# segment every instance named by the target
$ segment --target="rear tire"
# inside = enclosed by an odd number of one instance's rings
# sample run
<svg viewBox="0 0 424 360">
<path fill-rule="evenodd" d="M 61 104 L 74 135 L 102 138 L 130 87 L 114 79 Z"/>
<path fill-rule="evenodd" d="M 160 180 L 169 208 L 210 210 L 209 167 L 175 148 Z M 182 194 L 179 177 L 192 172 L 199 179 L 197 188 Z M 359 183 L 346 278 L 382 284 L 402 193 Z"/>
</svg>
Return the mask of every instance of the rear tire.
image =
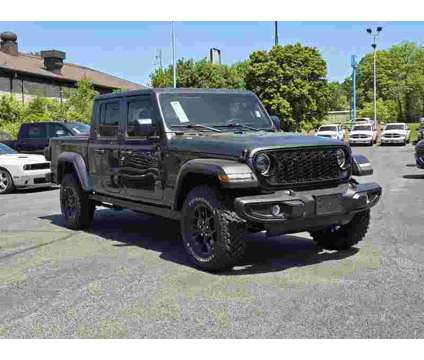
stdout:
<svg viewBox="0 0 424 360">
<path fill-rule="evenodd" d="M 69 227 L 76 230 L 88 228 L 92 221 L 95 209 L 95 202 L 88 197 L 88 193 L 83 190 L 75 174 L 73 173 L 69 173 L 64 176 L 61 184 L 60 193 L 60 199 L 62 215 L 64 216 Z"/>
<path fill-rule="evenodd" d="M 231 268 L 235 265 L 243 258 L 246 246 L 245 241 L 245 237 L 247 230 L 246 222 L 242 219 L 225 204 L 225 200 L 220 197 L 215 189 L 209 186 L 198 186 L 190 191 L 183 204 L 181 224 L 181 234 L 184 247 L 191 261 L 200 268 L 209 271 L 217 271 Z"/>
<path fill-rule="evenodd" d="M 356 214 L 348 224 L 339 226 L 331 226 L 319 231 L 313 232 L 309 232 L 318 246 L 324 249 L 335 250 L 345 250 L 350 248 L 356 244 L 364 238 L 367 232 L 370 220 L 370 210 L 366 210 Z"/>
<path fill-rule="evenodd" d="M 15 188 L 12 177 L 8 171 L 6 169 L 0 168 L 0 194 L 6 194 L 12 192 Z"/>
</svg>

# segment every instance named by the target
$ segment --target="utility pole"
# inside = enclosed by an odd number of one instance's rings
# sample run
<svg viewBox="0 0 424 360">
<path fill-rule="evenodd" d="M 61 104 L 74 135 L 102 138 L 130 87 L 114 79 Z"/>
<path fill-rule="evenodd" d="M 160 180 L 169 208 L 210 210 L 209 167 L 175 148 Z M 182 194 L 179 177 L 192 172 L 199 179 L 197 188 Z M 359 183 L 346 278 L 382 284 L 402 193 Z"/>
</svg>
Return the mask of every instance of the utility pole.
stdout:
<svg viewBox="0 0 424 360">
<path fill-rule="evenodd" d="M 176 78 L 176 61 L 175 42 L 175 37 L 174 26 L 174 22 L 172 22 L 172 44 L 173 62 L 173 87 L 175 88 L 177 87 Z"/>
<path fill-rule="evenodd" d="M 279 42 L 278 35 L 278 21 L 275 21 L 274 24 L 274 32 L 275 42 L 275 46 L 277 46 Z"/>
<path fill-rule="evenodd" d="M 371 45 L 373 49 L 373 77 L 374 107 L 374 120 L 376 124 L 377 122 L 377 103 L 376 105 L 377 99 L 377 91 L 376 66 L 377 68 L 376 59 L 376 51 L 377 45 L 376 41 L 377 37 L 382 30 L 383 28 L 378 26 L 375 33 L 370 27 L 366 30 L 368 34 L 370 34 L 373 38 L 373 42 Z"/>
<path fill-rule="evenodd" d="M 357 69 L 356 56 L 354 55 L 351 56 L 352 76 L 352 118 L 354 121 L 357 117 L 356 112 L 356 73 Z"/>
<path fill-rule="evenodd" d="M 162 72 L 162 50 L 160 49 L 158 49 L 155 57 L 156 61 L 155 65 L 159 65 L 159 68 Z"/>
</svg>

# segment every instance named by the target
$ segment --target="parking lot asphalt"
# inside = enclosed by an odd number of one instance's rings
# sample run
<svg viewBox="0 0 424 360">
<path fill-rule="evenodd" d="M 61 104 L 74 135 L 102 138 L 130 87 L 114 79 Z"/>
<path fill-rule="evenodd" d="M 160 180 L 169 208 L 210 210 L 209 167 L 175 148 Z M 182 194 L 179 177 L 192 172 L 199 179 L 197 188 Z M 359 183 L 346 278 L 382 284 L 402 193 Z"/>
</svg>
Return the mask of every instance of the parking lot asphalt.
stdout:
<svg viewBox="0 0 424 360">
<path fill-rule="evenodd" d="M 367 155 L 375 168 L 374 176 L 361 177 L 359 181 L 378 181 L 383 187 L 383 199 L 373 210 L 371 227 L 366 238 L 358 247 L 343 252 L 321 251 L 315 246 L 307 233 L 267 238 L 264 233 L 249 236 L 247 256 L 244 264 L 227 273 L 209 274 L 193 268 L 187 260 L 182 249 L 178 223 L 129 211 L 97 210 L 91 229 L 87 232 L 68 230 L 61 221 L 58 189 L 24 191 L 0 197 L 0 337 L 7 338 L 146 338 L 201 338 L 205 337 L 256 338 L 422 338 L 424 334 L 424 172 L 414 167 L 413 147 L 391 147 L 355 147 L 352 152 Z"/>
</svg>

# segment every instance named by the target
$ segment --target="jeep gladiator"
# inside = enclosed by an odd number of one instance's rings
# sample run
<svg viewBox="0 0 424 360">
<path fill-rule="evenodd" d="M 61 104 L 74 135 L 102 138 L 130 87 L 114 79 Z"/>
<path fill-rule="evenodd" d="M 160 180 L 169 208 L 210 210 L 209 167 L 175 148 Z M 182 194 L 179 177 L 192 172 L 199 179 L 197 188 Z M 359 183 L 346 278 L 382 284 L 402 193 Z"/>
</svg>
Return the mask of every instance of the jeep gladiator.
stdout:
<svg viewBox="0 0 424 360">
<path fill-rule="evenodd" d="M 90 226 L 96 206 L 130 209 L 141 212 L 180 220 L 183 246 L 193 263 L 204 270 L 215 271 L 230 268 L 241 261 L 246 247 L 245 232 L 267 231 L 270 236 L 308 230 L 318 246 L 328 249 L 346 249 L 356 244 L 365 236 L 370 220 L 370 208 L 378 202 L 383 190 L 377 183 L 359 183 L 352 176 L 372 173 L 371 165 L 364 156 L 353 157 L 349 146 L 338 140 L 280 132 L 278 118 L 269 115 L 255 94 L 249 91 L 200 89 L 145 89 L 123 93 L 102 95 L 95 98 L 91 130 L 89 136 L 76 136 L 51 139 L 45 154 L 51 162 L 53 183 L 61 184 L 60 195 L 61 211 L 69 226 L 75 230 Z"/>
</svg>

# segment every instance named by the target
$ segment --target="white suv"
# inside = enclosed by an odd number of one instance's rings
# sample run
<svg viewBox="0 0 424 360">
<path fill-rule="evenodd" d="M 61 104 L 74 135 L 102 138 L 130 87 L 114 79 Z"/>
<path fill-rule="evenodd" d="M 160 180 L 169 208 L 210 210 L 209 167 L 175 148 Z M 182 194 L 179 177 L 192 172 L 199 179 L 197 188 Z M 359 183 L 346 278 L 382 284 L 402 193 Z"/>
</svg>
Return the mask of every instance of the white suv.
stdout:
<svg viewBox="0 0 424 360">
<path fill-rule="evenodd" d="M 404 145 L 410 141 L 410 131 L 408 125 L 404 123 L 390 123 L 385 126 L 380 139 L 381 145 L 392 143 L 398 144 L 402 144 Z"/>
<path fill-rule="evenodd" d="M 371 146 L 375 143 L 376 143 L 377 137 L 377 132 L 375 128 L 374 128 L 372 124 L 357 124 L 359 125 L 354 125 L 351 130 L 349 137 L 349 144 L 367 144 Z"/>
<path fill-rule="evenodd" d="M 327 124 L 329 125 L 324 125 L 319 128 L 316 134 L 316 136 L 326 137 L 343 141 L 344 139 L 344 130 L 342 126 L 338 124 Z"/>
</svg>

